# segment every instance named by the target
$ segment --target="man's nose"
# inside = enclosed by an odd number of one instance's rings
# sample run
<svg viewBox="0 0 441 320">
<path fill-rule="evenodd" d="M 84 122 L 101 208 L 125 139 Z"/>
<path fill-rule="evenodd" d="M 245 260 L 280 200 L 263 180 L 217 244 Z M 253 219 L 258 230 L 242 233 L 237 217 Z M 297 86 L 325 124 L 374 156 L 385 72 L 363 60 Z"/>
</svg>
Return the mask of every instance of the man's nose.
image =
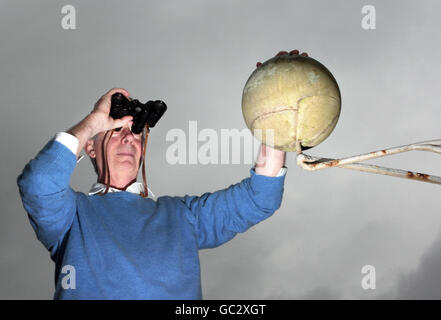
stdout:
<svg viewBox="0 0 441 320">
<path fill-rule="evenodd" d="M 133 126 L 133 121 L 130 121 L 126 126 L 122 128 L 121 132 L 122 136 L 122 141 L 126 143 L 132 141 L 133 141 L 134 137 L 132 132 L 131 130 L 132 124 Z"/>
</svg>

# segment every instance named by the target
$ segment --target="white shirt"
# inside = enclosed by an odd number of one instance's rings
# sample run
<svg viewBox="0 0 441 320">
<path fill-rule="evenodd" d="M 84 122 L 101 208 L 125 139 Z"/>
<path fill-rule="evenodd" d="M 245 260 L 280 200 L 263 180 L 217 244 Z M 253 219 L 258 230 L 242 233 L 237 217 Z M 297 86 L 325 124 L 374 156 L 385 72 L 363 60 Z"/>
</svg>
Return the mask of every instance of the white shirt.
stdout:
<svg viewBox="0 0 441 320">
<path fill-rule="evenodd" d="M 55 135 L 55 141 L 59 142 L 64 145 L 76 155 L 77 149 L 78 149 L 79 141 L 76 137 L 68 133 L 64 132 L 60 132 Z M 128 186 L 125 191 L 137 194 L 139 194 L 144 191 L 143 184 L 140 182 L 135 182 Z M 95 194 L 105 190 L 106 185 L 99 183 L 94 183 L 89 191 L 89 195 Z M 287 169 L 284 165 L 280 170 L 276 177 L 283 176 L 286 174 Z M 110 186 L 108 192 L 118 192 L 122 191 L 122 190 L 111 187 Z M 148 187 L 148 193 L 154 197 L 155 197 L 152 191 Z"/>
<path fill-rule="evenodd" d="M 139 194 L 144 191 L 143 183 L 139 182 L 135 182 L 131 184 L 131 185 L 127 187 L 125 191 L 137 194 Z M 93 195 L 97 193 L 105 191 L 106 187 L 107 186 L 101 183 L 94 183 L 89 191 L 89 195 Z M 109 188 L 108 192 L 119 192 L 123 190 L 121 190 L 116 188 L 110 187 Z M 148 194 L 155 198 L 156 197 L 148 187 Z"/>
</svg>

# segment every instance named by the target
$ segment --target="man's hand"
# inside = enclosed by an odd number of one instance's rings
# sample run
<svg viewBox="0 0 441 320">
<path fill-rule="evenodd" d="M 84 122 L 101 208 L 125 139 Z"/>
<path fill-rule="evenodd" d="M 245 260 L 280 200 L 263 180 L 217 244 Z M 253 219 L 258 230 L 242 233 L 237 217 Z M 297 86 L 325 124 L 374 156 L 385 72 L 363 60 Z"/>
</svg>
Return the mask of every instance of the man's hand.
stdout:
<svg viewBox="0 0 441 320">
<path fill-rule="evenodd" d="M 286 51 L 280 51 L 274 56 L 279 56 L 287 54 L 290 55 L 299 55 L 299 50 L 296 49 L 289 52 L 289 53 Z M 301 56 L 308 57 L 308 54 L 305 52 L 304 51 L 301 55 Z M 261 62 L 257 62 L 256 65 L 257 68 L 261 66 L 262 64 Z"/>
<path fill-rule="evenodd" d="M 262 143 L 258 157 L 255 167 L 255 172 L 258 174 L 268 176 L 273 176 L 271 177 L 277 176 L 280 170 L 285 164 L 286 152 L 273 148 Z"/>
<path fill-rule="evenodd" d="M 113 94 L 118 92 L 129 98 L 129 93 L 125 89 L 119 88 L 113 88 L 103 95 L 96 103 L 91 113 L 79 123 L 67 131 L 66 132 L 78 138 L 79 144 L 76 155 L 78 156 L 88 140 L 100 132 L 110 130 L 115 128 L 127 126 L 133 120 L 133 116 L 126 116 L 120 119 L 114 119 L 109 115 L 111 106 L 111 97 Z"/>
<path fill-rule="evenodd" d="M 279 172 L 281 168 L 285 165 L 286 152 L 275 149 L 266 145 L 262 143 L 255 168 L 255 172 L 262 175 L 269 176 L 276 176 Z M 281 51 L 276 54 L 276 56 L 287 55 L 299 55 L 299 50 L 293 50 L 288 53 L 287 51 Z M 256 68 L 258 68 L 263 64 L 260 62 L 256 62 Z M 308 53 L 304 52 L 300 56 L 308 57 Z"/>
<path fill-rule="evenodd" d="M 122 127 L 129 123 L 134 118 L 131 116 L 126 116 L 120 119 L 114 119 L 109 115 L 111 107 L 111 96 L 115 93 L 120 93 L 129 99 L 129 92 L 124 89 L 120 88 L 113 88 L 103 95 L 96 103 L 93 110 L 88 117 L 89 118 L 89 122 L 93 129 L 92 136 L 100 132 L 110 130 L 115 128 Z"/>
</svg>

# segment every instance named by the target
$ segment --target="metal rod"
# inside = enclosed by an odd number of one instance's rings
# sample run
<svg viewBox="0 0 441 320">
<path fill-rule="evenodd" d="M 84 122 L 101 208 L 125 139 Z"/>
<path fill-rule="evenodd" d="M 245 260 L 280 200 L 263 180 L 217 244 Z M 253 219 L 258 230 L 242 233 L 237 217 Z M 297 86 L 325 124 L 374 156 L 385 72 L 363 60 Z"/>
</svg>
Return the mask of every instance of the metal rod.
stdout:
<svg viewBox="0 0 441 320">
<path fill-rule="evenodd" d="M 300 142 L 298 140 L 296 145 L 297 153 L 297 164 L 304 169 L 311 171 L 332 167 L 340 167 L 360 171 L 392 176 L 437 184 L 441 184 L 441 177 L 415 172 L 398 169 L 358 163 L 358 162 L 386 156 L 415 150 L 435 152 L 441 154 L 441 140 L 431 140 L 402 146 L 379 150 L 355 156 L 339 159 L 321 158 L 305 154 L 301 150 Z"/>
</svg>

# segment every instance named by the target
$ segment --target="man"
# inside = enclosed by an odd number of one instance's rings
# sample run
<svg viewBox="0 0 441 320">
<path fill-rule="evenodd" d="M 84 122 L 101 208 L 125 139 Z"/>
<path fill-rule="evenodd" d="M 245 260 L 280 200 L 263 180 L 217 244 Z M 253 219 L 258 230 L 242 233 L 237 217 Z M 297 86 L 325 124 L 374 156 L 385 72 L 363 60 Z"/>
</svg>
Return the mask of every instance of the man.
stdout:
<svg viewBox="0 0 441 320">
<path fill-rule="evenodd" d="M 95 105 L 94 110 L 79 123 L 66 132 L 59 133 L 27 164 L 17 180 L 24 207 L 38 238 L 50 252 L 52 259 L 55 263 L 55 299 L 202 299 L 198 250 L 216 247 L 230 240 L 239 232 L 244 232 L 255 224 L 271 216 L 281 205 L 285 175 L 285 153 L 262 144 L 256 167 L 250 169 L 250 176 L 238 183 L 222 190 L 197 196 L 162 196 L 156 200 L 140 197 L 142 185 L 136 181 L 141 157 L 142 134 L 131 133 L 132 117 L 128 116 L 115 120 L 109 116 L 112 94 L 119 92 L 129 98 L 129 92 L 120 88 L 114 88 L 102 96 Z M 83 148 L 90 157 L 95 160 L 98 178 L 89 195 L 72 190 L 69 184 L 70 178 L 77 162 L 77 157 Z M 106 177 L 103 166 L 103 144 L 107 147 L 106 154 L 110 176 Z M 109 192 L 104 195 L 97 194 L 105 188 L 105 184 L 110 184 Z M 122 128 L 110 137 L 104 133 L 115 128 Z M 67 270 L 74 273 L 69 282 L 64 279 L 67 275 Z"/>
</svg>

